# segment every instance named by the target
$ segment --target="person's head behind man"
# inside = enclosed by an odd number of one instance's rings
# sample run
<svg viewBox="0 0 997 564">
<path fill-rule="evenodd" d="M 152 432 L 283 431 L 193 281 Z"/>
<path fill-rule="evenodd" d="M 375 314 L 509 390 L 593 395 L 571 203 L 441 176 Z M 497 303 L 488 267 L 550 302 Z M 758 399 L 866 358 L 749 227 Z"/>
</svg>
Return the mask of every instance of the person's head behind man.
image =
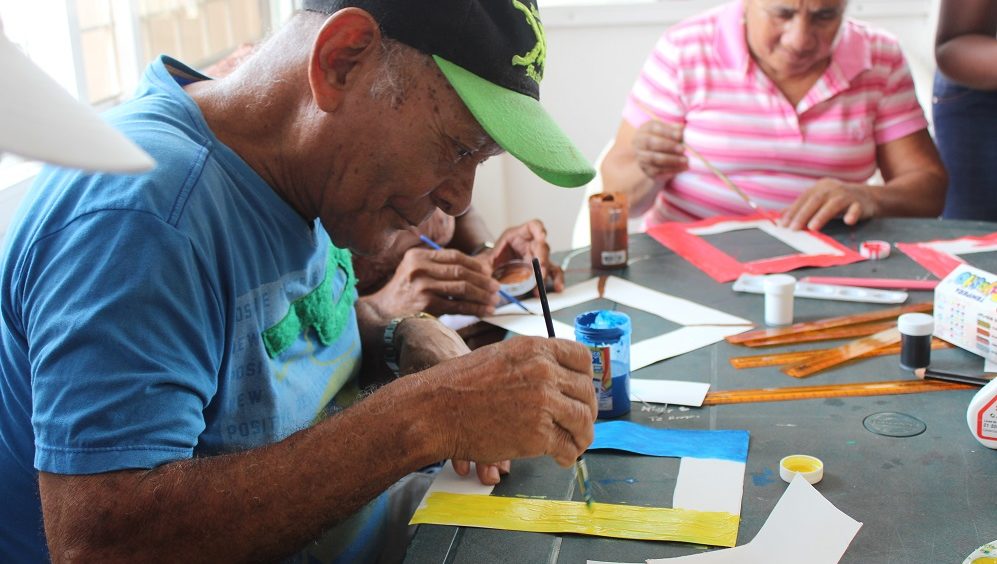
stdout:
<svg viewBox="0 0 997 564">
<path fill-rule="evenodd" d="M 372 0 L 305 0 L 299 29 L 315 31 L 306 73 L 314 110 L 306 133 L 315 166 L 313 180 L 283 194 L 304 217 L 320 217 L 336 245 L 363 254 L 374 254 L 390 242 L 399 231 L 423 222 L 437 207 L 451 215 L 461 214 L 470 204 L 475 170 L 486 158 L 507 150 L 544 179 L 562 186 L 582 186 L 595 172 L 539 105 L 538 98 L 546 46 L 534 1 L 513 0 L 486 2 L 462 0 L 427 2 Z"/>
</svg>

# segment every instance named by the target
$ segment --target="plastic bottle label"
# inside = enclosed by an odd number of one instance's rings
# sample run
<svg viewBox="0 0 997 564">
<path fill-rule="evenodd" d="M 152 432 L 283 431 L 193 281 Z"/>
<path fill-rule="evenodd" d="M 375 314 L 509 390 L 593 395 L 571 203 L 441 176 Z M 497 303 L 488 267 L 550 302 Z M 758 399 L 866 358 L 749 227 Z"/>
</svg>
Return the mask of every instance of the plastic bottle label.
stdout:
<svg viewBox="0 0 997 564">
<path fill-rule="evenodd" d="M 610 347 L 589 347 L 592 359 L 593 371 L 593 383 L 598 403 L 598 409 L 601 411 L 613 409 L 612 394 L 612 373 L 610 353 Z"/>
<path fill-rule="evenodd" d="M 605 251 L 601 253 L 602 265 L 611 266 L 625 264 L 627 260 L 627 250 L 620 250 L 618 251 Z"/>
<path fill-rule="evenodd" d="M 997 440 L 997 396 L 994 396 L 989 403 L 983 406 L 979 413 L 977 423 L 977 434 L 979 438 L 990 440 Z"/>
</svg>

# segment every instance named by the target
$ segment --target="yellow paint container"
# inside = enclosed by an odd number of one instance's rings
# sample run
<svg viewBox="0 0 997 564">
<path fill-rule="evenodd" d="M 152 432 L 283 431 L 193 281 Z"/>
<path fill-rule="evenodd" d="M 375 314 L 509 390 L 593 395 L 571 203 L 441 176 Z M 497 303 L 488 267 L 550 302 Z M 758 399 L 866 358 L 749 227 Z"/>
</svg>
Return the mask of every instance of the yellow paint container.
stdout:
<svg viewBox="0 0 997 564">
<path fill-rule="evenodd" d="M 798 474 L 802 476 L 808 483 L 815 484 L 822 480 L 824 466 L 822 461 L 815 457 L 807 455 L 791 455 L 783 458 L 780 462 L 780 475 L 782 479 L 788 483 Z"/>
</svg>

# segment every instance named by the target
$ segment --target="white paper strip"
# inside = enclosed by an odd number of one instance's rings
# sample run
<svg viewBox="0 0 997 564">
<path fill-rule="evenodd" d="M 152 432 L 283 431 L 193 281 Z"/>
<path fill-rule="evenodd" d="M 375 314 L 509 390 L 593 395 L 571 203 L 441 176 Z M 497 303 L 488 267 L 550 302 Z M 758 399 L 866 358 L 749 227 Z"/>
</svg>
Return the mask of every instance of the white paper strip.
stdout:
<svg viewBox="0 0 997 564">
<path fill-rule="evenodd" d="M 467 476 L 461 476 L 457 474 L 452 465 L 452 461 L 448 460 L 437 474 L 420 503 L 420 507 L 424 506 L 426 500 L 431 493 L 436 492 L 488 495 L 492 493 L 494 486 L 485 485 L 481 484 L 472 462 L 471 470 Z"/>
<path fill-rule="evenodd" d="M 685 327 L 632 344 L 630 366 L 632 372 L 649 365 L 720 341 L 725 338 L 751 329 L 750 321 L 693 302 L 656 291 L 610 275 L 606 282 L 603 297 L 611 301 L 651 313 Z M 497 309 L 496 315 L 484 318 L 484 321 L 521 335 L 534 336 L 548 336 L 543 316 L 526 314 L 513 303 Z M 552 312 L 587 302 L 598 298 L 598 279 L 594 278 L 568 288 L 564 292 L 548 294 L 548 303 Z M 554 319 L 555 336 L 574 341 L 574 327 Z M 542 308 L 539 299 L 533 298 L 523 302 L 529 310 L 541 314 Z"/>
<path fill-rule="evenodd" d="M 696 407 L 701 407 L 711 384 L 706 383 L 664 380 L 630 379 L 630 399 L 634 401 L 651 403 L 672 404 Z"/>
<path fill-rule="evenodd" d="M 795 564 L 803 562 L 810 564 L 837 564 L 862 525 L 838 509 L 801 477 L 797 474 L 754 539 L 743 546 L 676 558 L 646 560 L 650 564 Z"/>
<path fill-rule="evenodd" d="M 726 460 L 682 457 L 673 496 L 672 507 L 677 508 L 704 511 L 720 511 L 737 515 L 741 514 L 741 506 L 746 463 Z"/>
</svg>

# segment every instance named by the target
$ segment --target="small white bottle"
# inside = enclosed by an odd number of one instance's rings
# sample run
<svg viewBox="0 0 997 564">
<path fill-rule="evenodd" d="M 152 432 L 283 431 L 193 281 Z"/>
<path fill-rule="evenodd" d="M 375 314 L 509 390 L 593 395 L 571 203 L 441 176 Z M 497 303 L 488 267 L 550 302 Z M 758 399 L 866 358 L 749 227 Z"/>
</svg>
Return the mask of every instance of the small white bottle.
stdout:
<svg viewBox="0 0 997 564">
<path fill-rule="evenodd" d="M 796 281 L 794 277 L 784 274 L 766 276 L 763 280 L 763 289 L 765 297 L 765 324 L 772 326 L 788 325 L 793 323 L 794 296 Z"/>
<path fill-rule="evenodd" d="M 967 422 L 974 438 L 988 448 L 997 449 L 997 379 L 994 379 L 982 388 L 971 400 L 967 413 Z"/>
</svg>

